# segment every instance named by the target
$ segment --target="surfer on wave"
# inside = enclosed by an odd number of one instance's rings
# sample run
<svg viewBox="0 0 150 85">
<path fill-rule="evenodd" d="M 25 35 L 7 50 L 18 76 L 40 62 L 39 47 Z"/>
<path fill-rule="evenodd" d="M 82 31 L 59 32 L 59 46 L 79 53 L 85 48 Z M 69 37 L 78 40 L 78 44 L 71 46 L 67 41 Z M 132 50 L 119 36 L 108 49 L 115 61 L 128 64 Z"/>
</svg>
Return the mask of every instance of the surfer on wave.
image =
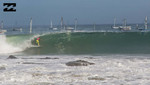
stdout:
<svg viewBox="0 0 150 85">
<path fill-rule="evenodd" d="M 39 36 L 36 40 L 36 42 L 38 45 L 39 46 L 40 46 L 39 42 L 40 38 Z"/>
</svg>

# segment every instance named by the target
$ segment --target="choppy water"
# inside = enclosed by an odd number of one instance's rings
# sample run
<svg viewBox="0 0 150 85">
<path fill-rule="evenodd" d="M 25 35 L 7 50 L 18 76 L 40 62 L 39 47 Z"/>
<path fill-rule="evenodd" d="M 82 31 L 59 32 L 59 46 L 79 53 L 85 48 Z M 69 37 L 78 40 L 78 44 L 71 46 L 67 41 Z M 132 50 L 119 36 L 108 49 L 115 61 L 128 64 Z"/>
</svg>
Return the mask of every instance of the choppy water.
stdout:
<svg viewBox="0 0 150 85">
<path fill-rule="evenodd" d="M 149 85 L 150 81 L 150 67 L 150 60 L 148 56 L 137 56 L 131 55 L 133 56 L 127 55 L 104 55 L 100 56 L 82 55 L 78 56 L 60 55 L 51 56 L 47 55 L 43 56 L 37 56 L 15 56 L 19 59 L 6 59 L 7 56 L 3 56 L 0 60 L 1 64 L 0 65 L 0 84 L 3 85 L 9 85 L 13 84 L 18 85 L 71 85 L 114 85 Z M 66 66 L 65 62 L 66 63 L 70 61 L 74 61 L 77 60 L 85 60 L 96 64 L 92 65 L 86 66 L 76 66 L 70 67 L 72 66 Z M 58 58 L 56 59 L 40 59 L 38 58 L 43 58 L 45 57 Z"/>
</svg>

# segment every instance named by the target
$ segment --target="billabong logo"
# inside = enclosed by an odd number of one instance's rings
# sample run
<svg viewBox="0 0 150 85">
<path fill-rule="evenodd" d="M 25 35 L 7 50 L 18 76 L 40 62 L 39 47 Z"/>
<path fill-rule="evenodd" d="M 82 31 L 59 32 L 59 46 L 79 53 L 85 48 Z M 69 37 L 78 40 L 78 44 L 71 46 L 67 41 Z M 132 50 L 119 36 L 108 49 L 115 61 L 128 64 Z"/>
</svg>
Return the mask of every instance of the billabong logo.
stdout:
<svg viewBox="0 0 150 85">
<path fill-rule="evenodd" d="M 14 7 L 16 7 L 16 3 L 3 3 L 3 6 L 6 7 L 2 10 L 5 12 L 16 12 L 16 8 Z"/>
</svg>

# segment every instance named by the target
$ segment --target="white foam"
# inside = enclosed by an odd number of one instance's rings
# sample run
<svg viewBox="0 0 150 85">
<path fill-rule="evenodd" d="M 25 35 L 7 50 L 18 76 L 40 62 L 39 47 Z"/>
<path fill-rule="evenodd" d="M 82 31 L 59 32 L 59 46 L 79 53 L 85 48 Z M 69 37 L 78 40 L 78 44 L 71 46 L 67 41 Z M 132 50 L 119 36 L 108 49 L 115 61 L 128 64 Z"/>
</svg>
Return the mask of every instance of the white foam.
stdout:
<svg viewBox="0 0 150 85">
<path fill-rule="evenodd" d="M 68 84 L 78 85 L 119 85 L 123 84 L 128 85 L 138 85 L 136 84 L 145 85 L 149 85 L 150 81 L 149 82 L 150 76 L 150 59 L 146 58 L 124 58 L 126 57 L 135 57 L 133 56 L 126 56 L 118 58 L 119 57 L 114 57 L 96 56 L 98 57 L 86 55 L 87 56 L 78 55 L 80 56 L 64 56 L 61 55 L 57 56 L 47 56 L 50 57 L 56 57 L 60 59 L 54 59 L 56 60 L 50 59 L 37 59 L 37 57 L 44 57 L 46 56 L 27 56 L 33 58 L 34 59 L 21 59 L 22 58 L 21 57 L 25 58 L 26 56 L 17 56 L 19 59 L 12 60 L 0 59 L 1 64 L 0 65 L 1 66 L 6 68 L 6 70 L 0 70 L 0 82 L 2 82 L 2 84 L 8 85 L 12 84 L 19 85 L 31 85 L 35 84 L 39 85 L 49 85 L 53 84 L 60 85 L 70 85 Z M 70 61 L 74 61 L 76 60 L 85 60 L 90 62 L 95 63 L 95 65 L 83 66 L 75 66 L 73 67 L 67 66 L 64 64 Z M 29 62 L 38 63 L 36 64 L 23 64 L 23 62 Z M 37 64 L 39 63 L 44 63 L 42 64 Z M 90 58 L 93 57 L 92 59 Z"/>
<path fill-rule="evenodd" d="M 28 48 L 32 47 L 31 41 L 35 38 L 39 36 L 41 35 L 35 35 L 29 38 L 30 39 L 23 40 L 23 43 L 15 43 L 15 45 L 13 41 L 12 41 L 8 43 L 6 37 L 6 35 L 0 35 L 0 54 L 3 54 L 12 53 L 24 51 L 27 47 Z"/>
<path fill-rule="evenodd" d="M 0 35 L 0 54 L 12 53 L 22 51 L 22 49 L 18 47 L 13 46 L 7 43 L 6 40 L 6 36 L 4 35 Z"/>
</svg>

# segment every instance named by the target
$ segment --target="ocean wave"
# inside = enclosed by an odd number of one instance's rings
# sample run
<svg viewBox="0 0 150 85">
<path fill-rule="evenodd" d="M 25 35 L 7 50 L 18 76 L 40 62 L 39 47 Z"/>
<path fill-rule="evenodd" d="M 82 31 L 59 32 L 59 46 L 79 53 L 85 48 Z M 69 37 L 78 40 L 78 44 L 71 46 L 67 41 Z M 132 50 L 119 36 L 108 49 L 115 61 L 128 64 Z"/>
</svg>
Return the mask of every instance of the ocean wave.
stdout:
<svg viewBox="0 0 150 85">
<path fill-rule="evenodd" d="M 42 47 L 36 48 L 32 48 L 32 47 L 24 51 L 27 53 L 32 54 L 98 54 L 105 53 L 103 54 L 116 53 L 150 53 L 150 37 L 149 39 L 150 33 L 146 33 L 130 32 L 121 33 L 103 32 L 77 32 L 75 33 L 60 33 L 46 34 L 42 35 L 40 41 L 40 46 Z M 32 45 L 36 45 L 36 39 L 35 37 L 32 41 Z"/>
<path fill-rule="evenodd" d="M 148 31 L 148 33 L 128 32 L 120 33 L 122 32 L 116 33 L 118 32 L 112 33 L 114 32 L 77 32 L 73 33 L 50 33 L 39 35 L 33 35 L 29 34 L 27 35 L 23 35 L 7 36 L 7 39 L 2 39 L 3 44 L 1 44 L 1 48 L 3 46 L 3 48 L 12 48 L 8 50 L 1 49 L 3 53 L 12 52 L 10 51 L 16 52 L 20 51 L 23 53 L 28 54 L 32 54 L 37 55 L 44 54 L 108 54 L 115 53 L 120 54 L 124 53 L 131 54 L 144 53 L 149 54 L 150 52 L 150 37 L 149 39 L 150 34 Z M 36 38 L 40 36 L 40 47 L 37 46 L 36 39 Z M 8 47 L 11 45 L 13 47 Z M 18 49 L 16 50 L 11 50 L 13 49 Z M 5 43 L 6 45 L 2 45 Z M 5 38 L 5 36 L 2 37 Z"/>
</svg>

